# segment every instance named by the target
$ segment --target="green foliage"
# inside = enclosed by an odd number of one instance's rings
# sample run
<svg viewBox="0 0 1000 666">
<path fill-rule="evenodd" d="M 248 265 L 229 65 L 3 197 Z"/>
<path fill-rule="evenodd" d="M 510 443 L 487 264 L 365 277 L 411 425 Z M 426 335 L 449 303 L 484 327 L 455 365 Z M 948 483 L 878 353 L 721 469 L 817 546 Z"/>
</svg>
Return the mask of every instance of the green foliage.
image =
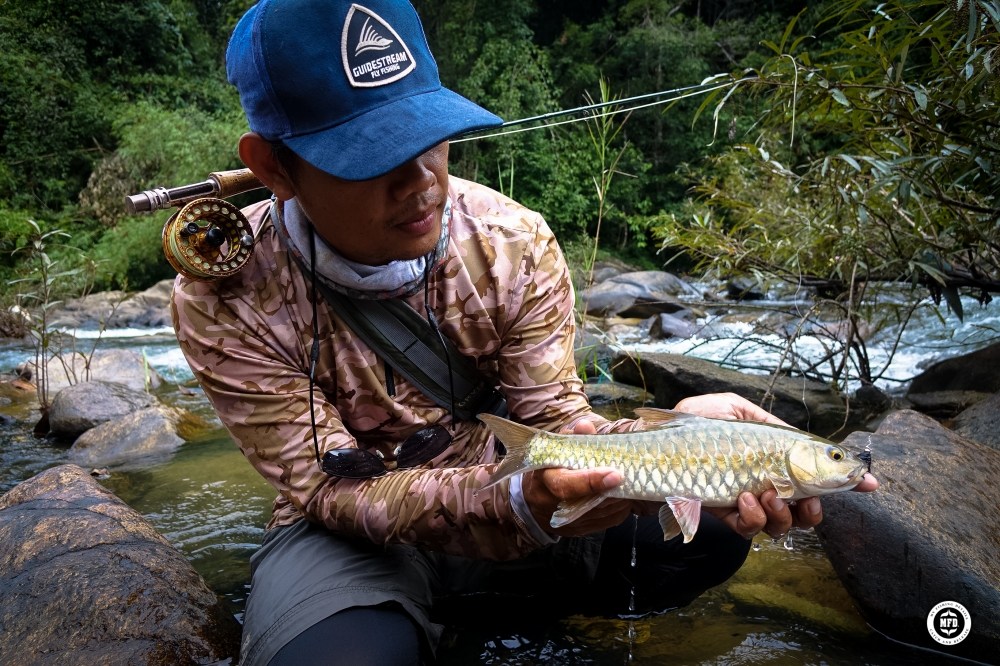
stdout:
<svg viewBox="0 0 1000 666">
<path fill-rule="evenodd" d="M 768 101 L 758 140 L 714 161 L 711 170 L 718 175 L 699 186 L 706 209 L 688 224 L 673 219 L 660 230 L 666 241 L 708 258 L 711 252 L 722 256 L 717 265 L 730 271 L 767 270 L 784 277 L 804 276 L 849 291 L 852 281 L 913 280 L 957 304 L 957 288 L 974 288 L 983 299 L 1000 288 L 1000 231 L 997 227 L 1000 159 L 997 58 L 1000 53 L 1000 14 L 986 2 L 965 3 L 959 13 L 942 3 L 925 0 L 918 2 L 887 2 L 871 13 L 861 1 L 834 3 L 828 20 L 839 39 L 832 48 L 814 54 L 805 49 L 808 41 L 787 31 L 783 42 L 767 44 L 777 54 L 759 70 L 751 90 Z"/>
<path fill-rule="evenodd" d="M 49 327 L 48 312 L 62 303 L 58 298 L 60 283 L 78 273 L 80 269 L 68 268 L 64 271 L 57 261 L 52 259 L 49 253 L 50 247 L 69 235 L 60 230 L 44 231 L 38 223 L 29 219 L 30 235 L 27 242 L 17 250 L 26 257 L 25 267 L 29 270 L 25 276 L 9 281 L 16 291 L 18 306 L 32 313 L 28 330 L 29 335 L 34 344 L 36 374 L 34 378 L 39 404 L 43 413 L 47 411 L 49 406 L 48 375 L 48 361 L 58 354 L 58 334 Z"/>
<path fill-rule="evenodd" d="M 938 278 L 945 297 L 956 267 L 970 273 L 974 262 L 958 248 L 987 248 L 994 239 L 980 231 L 994 207 L 996 124 L 981 96 L 995 80 L 994 3 L 960 3 L 966 13 L 956 18 L 931 1 L 884 3 L 880 15 L 859 1 L 832 0 L 826 16 L 810 9 L 786 30 L 782 26 L 802 3 L 676 3 L 663 0 L 615 0 L 609 3 L 421 1 L 416 2 L 445 83 L 511 121 L 582 105 L 603 94 L 621 97 L 689 86 L 721 72 L 752 72 L 758 78 L 745 95 L 722 90 L 705 106 L 698 97 L 631 112 L 616 138 L 613 170 L 595 147 L 584 120 L 452 145 L 452 173 L 491 184 L 543 213 L 560 236 L 572 242 L 600 234 L 600 248 L 657 263 L 650 228 L 680 243 L 682 232 L 701 229 L 690 252 L 723 269 L 758 270 L 767 259 L 786 275 L 813 273 L 846 281 L 859 268 Z M 0 270 L 13 275 L 24 256 L 8 254 L 24 233 L 22 219 L 45 219 L 73 231 L 72 245 L 51 252 L 68 262 L 76 253 L 96 262 L 98 287 L 143 286 L 166 270 L 149 216 L 126 218 L 121 199 L 137 190 L 203 180 L 209 172 L 240 166 L 234 148 L 244 124 L 235 93 L 224 79 L 222 58 L 230 31 L 253 0 L 143 0 L 127 3 L 8 0 L 0 17 L 0 41 L 9 46 L 0 65 Z M 901 264 L 871 253 L 871 237 L 880 251 L 889 228 L 908 259 Z M 876 130 L 899 118 L 923 129 L 894 134 Z M 767 241 L 756 244 L 730 231 L 759 228 Z M 685 201 L 695 184 L 704 198 L 700 204 Z M 614 173 L 614 184 L 594 181 L 595 176 Z M 922 252 L 931 238 L 934 256 Z"/>
<path fill-rule="evenodd" d="M 161 236 L 164 218 L 148 215 L 131 217 L 112 234 L 106 234 L 91 248 L 91 255 L 99 267 L 99 275 L 95 287 L 99 289 L 122 288 L 128 285 L 151 285 L 161 280 L 173 277 L 177 274 L 164 257 L 161 242 Z"/>
<path fill-rule="evenodd" d="M 204 180 L 210 172 L 241 167 L 235 150 L 240 124 L 236 110 L 229 114 L 212 114 L 195 108 L 167 109 L 148 102 L 142 102 L 129 107 L 116 122 L 115 130 L 120 138 L 118 150 L 98 163 L 80 197 L 80 211 L 98 221 L 105 230 L 90 252 L 98 267 L 97 287 L 102 288 L 120 287 L 125 284 L 144 286 L 171 276 L 171 268 L 163 257 L 159 234 L 167 214 L 127 216 L 123 202 L 126 195 L 156 185 L 171 185 Z"/>
<path fill-rule="evenodd" d="M 92 163 L 115 145 L 112 127 L 115 107 L 148 92 L 174 87 L 189 77 L 204 78 L 211 45 L 204 40 L 197 21 L 180 24 L 173 11 L 183 11 L 189 4 L 176 0 L 168 6 L 158 2 L 120 3 L 7 0 L 0 15 L 0 42 L 6 46 L 0 64 L 0 198 L 15 206 L 58 210 L 73 200 L 85 183 Z"/>
<path fill-rule="evenodd" d="M 961 290 L 988 302 L 1000 288 L 1000 172 L 1000 133 L 997 58 L 1000 54 L 1000 13 L 993 2 L 963 2 L 956 5 L 930 0 L 885 2 L 873 10 L 869 3 L 847 0 L 830 4 L 824 23 L 830 31 L 821 41 L 797 32 L 794 20 L 779 38 L 763 42 L 775 55 L 754 72 L 754 79 L 735 81 L 763 103 L 756 139 L 710 159 L 694 171 L 700 196 L 683 215 L 663 215 L 656 227 L 666 249 L 681 250 L 722 275 L 754 274 L 816 286 L 849 324 L 843 354 L 853 357 L 861 380 L 873 380 L 858 321 L 894 282 L 923 287 L 908 294 L 912 306 L 929 293 L 962 317 Z M 735 97 L 733 90 L 719 91 L 701 106 L 717 112 Z"/>
<path fill-rule="evenodd" d="M 23 210 L 0 208 L 0 278 L 8 277 L 9 273 L 15 262 L 15 252 L 27 244 L 36 227 L 31 221 L 32 216 L 30 212 Z"/>
</svg>

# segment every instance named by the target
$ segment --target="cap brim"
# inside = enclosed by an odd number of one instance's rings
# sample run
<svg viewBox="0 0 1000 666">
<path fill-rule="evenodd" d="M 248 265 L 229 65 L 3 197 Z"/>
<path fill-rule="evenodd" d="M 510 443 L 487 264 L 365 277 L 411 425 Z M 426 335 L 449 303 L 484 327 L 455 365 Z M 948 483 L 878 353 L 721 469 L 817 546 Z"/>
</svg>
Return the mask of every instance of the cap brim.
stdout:
<svg viewBox="0 0 1000 666">
<path fill-rule="evenodd" d="M 345 180 L 366 180 L 378 177 L 413 159 L 442 142 L 466 133 L 502 125 L 502 119 L 447 88 L 442 87 L 433 91 L 410 96 L 385 105 L 334 127 L 307 135 L 285 138 L 284 143 L 293 151 L 315 167 Z"/>
</svg>

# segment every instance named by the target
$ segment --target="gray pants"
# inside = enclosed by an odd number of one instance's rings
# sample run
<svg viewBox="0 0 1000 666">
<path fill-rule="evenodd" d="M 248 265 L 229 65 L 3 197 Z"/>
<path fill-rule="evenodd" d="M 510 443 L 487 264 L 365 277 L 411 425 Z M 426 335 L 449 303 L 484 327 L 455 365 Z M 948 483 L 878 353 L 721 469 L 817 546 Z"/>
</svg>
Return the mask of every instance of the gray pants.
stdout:
<svg viewBox="0 0 1000 666">
<path fill-rule="evenodd" d="M 688 545 L 679 537 L 664 542 L 656 516 L 633 517 L 602 534 L 581 538 L 565 538 L 522 559 L 499 563 L 426 552 L 410 546 L 382 546 L 337 535 L 305 521 L 269 531 L 260 550 L 251 558 L 252 584 L 245 615 L 241 665 L 265 666 L 280 650 L 307 629 L 346 609 L 389 606 L 403 610 L 420 630 L 426 661 L 433 658 L 443 627 L 430 619 L 433 605 L 448 605 L 449 598 L 477 593 L 498 594 L 527 599 L 532 608 L 557 603 L 556 610 L 598 615 L 657 612 L 686 605 L 707 589 L 725 581 L 742 566 L 752 544 L 709 513 L 703 512 L 697 535 Z M 328 653 L 338 638 L 321 633 L 317 654 Z M 392 640 L 373 630 L 374 640 Z M 315 645 L 313 632 L 302 637 Z"/>
<path fill-rule="evenodd" d="M 401 545 L 379 546 L 366 541 L 346 538 L 304 520 L 293 525 L 268 531 L 261 549 L 251 557 L 252 583 L 244 618 L 240 666 L 265 666 L 279 650 L 303 630 L 340 611 L 354 607 L 370 607 L 390 603 L 398 604 L 423 631 L 428 654 L 433 654 L 444 627 L 431 621 L 430 608 L 437 598 L 476 592 L 505 591 L 511 583 L 524 590 L 544 580 L 549 590 L 557 584 L 577 585 L 593 578 L 600 553 L 600 537 L 565 539 L 522 560 L 500 563 L 450 556 Z M 555 571 L 558 580 L 551 580 Z"/>
</svg>

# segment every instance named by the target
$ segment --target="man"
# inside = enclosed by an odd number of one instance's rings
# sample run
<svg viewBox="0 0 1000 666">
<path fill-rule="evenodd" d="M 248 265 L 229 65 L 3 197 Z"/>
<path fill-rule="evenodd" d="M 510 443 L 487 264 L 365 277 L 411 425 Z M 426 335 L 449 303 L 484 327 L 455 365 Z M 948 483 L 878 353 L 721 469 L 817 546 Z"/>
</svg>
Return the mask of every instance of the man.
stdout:
<svg viewBox="0 0 1000 666">
<path fill-rule="evenodd" d="M 736 510 L 706 514 L 694 542 L 664 541 L 647 504 L 608 499 L 582 518 L 556 531 L 548 522 L 559 502 L 595 495 L 622 482 L 616 470 L 540 470 L 485 488 L 500 452 L 483 424 L 433 400 L 371 349 L 331 308 L 323 290 L 351 297 L 362 307 L 380 300 L 402 299 L 503 392 L 511 419 L 544 429 L 586 433 L 628 430 L 634 421 L 609 422 L 591 411 L 573 366 L 573 294 L 566 261 L 542 217 L 495 192 L 447 174 L 448 139 L 465 132 L 499 125 L 501 119 L 442 87 L 416 12 L 405 0 L 265 0 L 250 9 L 235 29 L 227 53 L 228 76 L 238 89 L 251 131 L 239 141 L 239 155 L 275 196 L 244 211 L 257 233 L 253 258 L 240 274 L 213 283 L 178 278 L 174 299 L 175 324 L 182 349 L 212 404 L 247 458 L 278 492 L 264 544 L 252 560 L 252 585 L 244 620 L 241 664 L 342 663 L 415 663 L 432 658 L 441 627 L 430 619 L 434 602 L 449 594 L 504 588 L 513 580 L 532 580 L 540 599 L 599 612 L 624 612 L 632 589 L 639 612 L 680 606 L 734 573 L 746 558 L 750 537 L 763 529 L 775 535 L 821 520 L 818 499 L 802 500 L 792 511 L 770 491 L 757 498 L 745 492 Z M 711 395 L 684 400 L 677 408 L 709 416 L 775 421 L 769 414 L 734 395 Z M 629 567 L 634 537 L 639 551 L 636 568 Z"/>
</svg>

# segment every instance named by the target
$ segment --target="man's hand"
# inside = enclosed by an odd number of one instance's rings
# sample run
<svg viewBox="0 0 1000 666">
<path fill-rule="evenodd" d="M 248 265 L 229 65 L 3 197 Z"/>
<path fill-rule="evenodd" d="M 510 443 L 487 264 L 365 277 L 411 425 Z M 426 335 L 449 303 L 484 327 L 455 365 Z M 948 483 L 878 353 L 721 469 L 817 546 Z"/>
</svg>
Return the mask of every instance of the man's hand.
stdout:
<svg viewBox="0 0 1000 666">
<path fill-rule="evenodd" d="M 550 528 L 551 516 L 560 503 L 587 499 L 620 485 L 623 479 L 620 473 L 614 469 L 573 470 L 562 468 L 550 468 L 525 473 L 522 480 L 522 491 L 525 499 L 539 525 L 548 532 L 562 536 L 582 536 L 616 526 L 625 520 L 633 511 L 634 501 L 621 499 L 607 499 L 580 518 L 558 529 Z M 583 420 L 573 430 L 574 434 L 596 434 L 594 424 Z"/>
<path fill-rule="evenodd" d="M 736 420 L 753 421 L 787 426 L 788 424 L 755 404 L 734 393 L 716 393 L 689 397 L 682 400 L 675 405 L 674 410 L 710 418 Z"/>
</svg>

